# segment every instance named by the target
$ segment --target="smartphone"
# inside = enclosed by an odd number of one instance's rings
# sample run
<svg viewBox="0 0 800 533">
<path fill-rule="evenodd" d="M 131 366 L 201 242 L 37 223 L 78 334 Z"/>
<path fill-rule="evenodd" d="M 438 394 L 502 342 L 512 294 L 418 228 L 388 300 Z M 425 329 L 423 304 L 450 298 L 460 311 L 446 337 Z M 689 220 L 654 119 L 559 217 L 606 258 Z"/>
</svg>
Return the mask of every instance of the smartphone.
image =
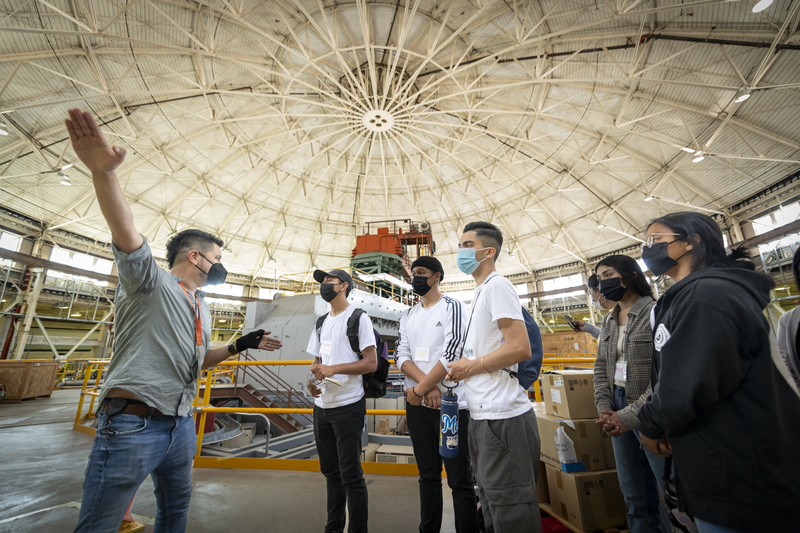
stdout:
<svg viewBox="0 0 800 533">
<path fill-rule="evenodd" d="M 576 324 L 574 323 L 574 319 L 570 316 L 566 315 L 562 315 L 573 330 L 577 332 L 581 331 L 580 327 Z"/>
</svg>

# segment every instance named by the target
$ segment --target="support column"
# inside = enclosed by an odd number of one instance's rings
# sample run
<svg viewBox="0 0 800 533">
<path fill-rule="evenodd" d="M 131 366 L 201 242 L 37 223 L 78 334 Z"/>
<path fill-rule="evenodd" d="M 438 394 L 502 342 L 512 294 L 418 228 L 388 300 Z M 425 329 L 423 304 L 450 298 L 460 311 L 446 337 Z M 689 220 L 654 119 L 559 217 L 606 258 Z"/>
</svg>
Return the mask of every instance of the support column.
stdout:
<svg viewBox="0 0 800 533">
<path fill-rule="evenodd" d="M 46 270 L 41 268 L 33 268 L 32 275 L 38 276 L 28 297 L 27 307 L 23 327 L 18 338 L 16 353 L 14 358 L 18 360 L 22 359 L 34 316 L 36 313 L 36 309 L 43 282 L 46 276 Z"/>
</svg>

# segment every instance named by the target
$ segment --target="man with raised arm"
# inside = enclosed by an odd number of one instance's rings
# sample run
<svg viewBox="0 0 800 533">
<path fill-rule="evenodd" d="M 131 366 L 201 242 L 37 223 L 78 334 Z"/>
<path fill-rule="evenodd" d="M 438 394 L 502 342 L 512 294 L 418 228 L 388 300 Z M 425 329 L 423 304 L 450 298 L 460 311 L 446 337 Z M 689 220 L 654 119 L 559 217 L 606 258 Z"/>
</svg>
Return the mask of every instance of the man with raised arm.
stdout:
<svg viewBox="0 0 800 533">
<path fill-rule="evenodd" d="M 169 272 L 158 266 L 145 239 L 136 231 L 131 210 L 121 190 L 115 171 L 125 158 L 125 149 L 109 145 L 92 116 L 73 108 L 66 124 L 75 153 L 91 172 L 98 203 L 110 229 L 119 278 L 115 299 L 116 311 L 114 353 L 100 397 L 97 433 L 89 459 L 77 532 L 110 533 L 118 531 L 126 510 L 140 485 L 148 475 L 152 475 L 157 503 L 154 531 L 185 532 L 192 489 L 191 463 L 196 452 L 195 424 L 191 415 L 200 372 L 247 348 L 269 350 L 280 349 L 281 343 L 262 330 L 249 333 L 228 346 L 209 349 L 211 316 L 200 287 L 224 282 L 227 272 L 221 263 L 223 241 L 211 234 L 195 229 L 185 230 L 173 236 L 166 245 Z"/>
</svg>

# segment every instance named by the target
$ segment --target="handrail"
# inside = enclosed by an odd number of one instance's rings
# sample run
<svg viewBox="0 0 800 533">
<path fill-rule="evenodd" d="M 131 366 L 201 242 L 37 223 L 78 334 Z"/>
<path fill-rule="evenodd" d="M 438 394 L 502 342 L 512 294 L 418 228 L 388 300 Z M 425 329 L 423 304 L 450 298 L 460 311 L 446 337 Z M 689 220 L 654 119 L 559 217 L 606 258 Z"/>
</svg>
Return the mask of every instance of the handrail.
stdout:
<svg viewBox="0 0 800 533">
<path fill-rule="evenodd" d="M 287 394 L 283 394 L 279 389 L 274 390 L 275 394 L 286 398 L 287 407 L 292 407 L 292 395 L 294 394 L 296 401 L 309 407 L 313 407 L 313 403 L 308 400 L 303 393 L 294 388 L 293 386 L 284 380 L 277 374 L 266 367 L 260 367 L 259 370 L 266 374 L 271 379 L 276 382 L 276 384 L 285 388 Z M 257 360 L 246 351 L 244 354 L 245 359 L 253 361 Z"/>
</svg>

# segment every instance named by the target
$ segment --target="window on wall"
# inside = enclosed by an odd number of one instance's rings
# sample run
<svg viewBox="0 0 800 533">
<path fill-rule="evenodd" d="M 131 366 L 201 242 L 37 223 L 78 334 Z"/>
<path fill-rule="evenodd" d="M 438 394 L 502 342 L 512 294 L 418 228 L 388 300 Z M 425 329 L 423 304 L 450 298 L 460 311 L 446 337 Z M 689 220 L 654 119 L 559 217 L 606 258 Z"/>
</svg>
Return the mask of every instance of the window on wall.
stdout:
<svg viewBox="0 0 800 533">
<path fill-rule="evenodd" d="M 54 262 L 81 269 L 106 275 L 110 275 L 113 267 L 113 262 L 111 261 L 78 252 L 74 252 L 60 248 L 53 248 L 49 259 Z M 50 270 L 47 275 L 57 278 L 63 278 L 76 279 L 80 281 L 92 283 L 102 286 L 108 285 L 107 281 L 99 280 L 86 276 L 78 276 Z"/>
<path fill-rule="evenodd" d="M 542 285 L 544 291 L 551 291 L 569 288 L 581 285 L 583 285 L 583 280 L 581 274 L 576 274 L 568 276 L 563 276 L 556 278 L 552 278 L 547 280 L 543 280 Z M 583 295 L 585 290 L 581 289 L 582 290 L 561 293 L 548 296 L 545 298 L 550 300 L 558 298 L 573 297 Z"/>
<path fill-rule="evenodd" d="M 225 283 L 221 284 L 215 285 L 210 285 L 202 287 L 202 290 L 208 293 L 230 296 L 242 296 L 243 292 L 243 286 Z M 241 301 L 237 301 L 231 300 L 208 297 L 206 301 L 211 302 L 227 303 L 237 305 L 241 305 Z"/>
<path fill-rule="evenodd" d="M 521 284 L 515 285 L 516 292 L 520 296 L 526 294 L 530 292 L 526 284 Z M 520 298 L 520 302 L 523 307 L 528 308 L 531 301 L 531 298 Z"/>
<path fill-rule="evenodd" d="M 753 228 L 756 235 L 761 235 L 768 232 L 797 220 L 800 218 L 800 203 L 795 203 L 787 206 L 782 206 L 777 210 L 767 215 L 761 217 L 753 221 Z"/>
<path fill-rule="evenodd" d="M 2 232 L 0 235 L 0 248 L 1 248 L 15 252 L 19 251 L 22 240 L 21 238 L 11 233 L 6 232 Z M 12 261 L 8 259 L 0 260 L 0 264 L 4 266 L 10 266 L 12 263 Z"/>
</svg>

